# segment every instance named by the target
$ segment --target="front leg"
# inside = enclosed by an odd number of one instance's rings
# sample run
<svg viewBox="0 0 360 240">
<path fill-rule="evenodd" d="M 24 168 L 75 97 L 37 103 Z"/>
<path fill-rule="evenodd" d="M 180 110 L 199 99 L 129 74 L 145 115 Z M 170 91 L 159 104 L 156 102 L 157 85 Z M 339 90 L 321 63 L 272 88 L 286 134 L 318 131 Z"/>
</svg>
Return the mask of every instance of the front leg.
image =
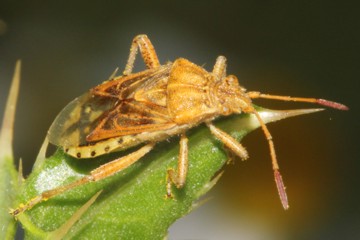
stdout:
<svg viewBox="0 0 360 240">
<path fill-rule="evenodd" d="M 175 170 L 171 168 L 167 170 L 167 175 L 166 179 L 167 183 L 167 197 L 171 198 L 172 197 L 171 188 L 173 183 L 177 188 L 181 188 L 184 186 L 186 179 L 188 168 L 188 139 L 184 133 L 182 135 L 181 133 L 180 144 L 180 149 L 179 153 L 177 170 Z"/>
<path fill-rule="evenodd" d="M 209 128 L 212 134 L 218 139 L 228 148 L 243 160 L 245 160 L 249 157 L 248 153 L 244 147 L 235 139 L 225 132 L 214 126 L 211 122 L 207 122 L 206 124 Z"/>
<path fill-rule="evenodd" d="M 128 75 L 132 73 L 133 68 L 137 53 L 138 49 L 139 49 L 146 66 L 148 69 L 155 68 L 159 67 L 160 65 L 157 55 L 153 46 L 147 35 L 137 35 L 133 40 L 131 45 L 130 52 L 128 59 L 123 75 Z"/>
</svg>

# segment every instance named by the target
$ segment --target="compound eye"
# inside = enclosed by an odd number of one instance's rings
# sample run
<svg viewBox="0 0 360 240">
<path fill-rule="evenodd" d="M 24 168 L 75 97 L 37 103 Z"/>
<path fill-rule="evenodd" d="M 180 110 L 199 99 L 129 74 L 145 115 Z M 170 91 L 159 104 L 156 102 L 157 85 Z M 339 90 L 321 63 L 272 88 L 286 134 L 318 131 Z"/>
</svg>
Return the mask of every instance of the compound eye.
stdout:
<svg viewBox="0 0 360 240">
<path fill-rule="evenodd" d="M 229 85 L 233 85 L 234 81 L 235 80 L 231 77 L 227 77 L 229 78 L 226 78 L 226 83 Z"/>
<path fill-rule="evenodd" d="M 236 76 L 232 75 L 229 75 L 229 76 L 225 78 L 225 81 L 227 85 L 232 86 L 239 86 L 238 80 Z"/>
</svg>

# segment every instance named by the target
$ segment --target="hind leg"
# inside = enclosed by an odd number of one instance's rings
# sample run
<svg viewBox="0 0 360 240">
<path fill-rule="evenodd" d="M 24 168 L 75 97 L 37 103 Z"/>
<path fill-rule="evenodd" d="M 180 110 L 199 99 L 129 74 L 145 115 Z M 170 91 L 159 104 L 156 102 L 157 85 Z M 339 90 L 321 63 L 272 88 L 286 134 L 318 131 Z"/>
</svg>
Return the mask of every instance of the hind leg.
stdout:
<svg viewBox="0 0 360 240">
<path fill-rule="evenodd" d="M 11 210 L 10 215 L 16 216 L 29 209 L 41 202 L 47 200 L 67 191 L 90 182 L 95 182 L 108 177 L 120 171 L 125 169 L 140 159 L 146 154 L 154 147 L 155 143 L 149 143 L 136 151 L 125 156 L 117 159 L 101 166 L 95 169 L 88 175 L 78 180 L 67 185 L 58 187 L 44 192 L 40 195 L 36 196 L 25 204 L 20 204 L 19 207 L 14 210 Z"/>
</svg>

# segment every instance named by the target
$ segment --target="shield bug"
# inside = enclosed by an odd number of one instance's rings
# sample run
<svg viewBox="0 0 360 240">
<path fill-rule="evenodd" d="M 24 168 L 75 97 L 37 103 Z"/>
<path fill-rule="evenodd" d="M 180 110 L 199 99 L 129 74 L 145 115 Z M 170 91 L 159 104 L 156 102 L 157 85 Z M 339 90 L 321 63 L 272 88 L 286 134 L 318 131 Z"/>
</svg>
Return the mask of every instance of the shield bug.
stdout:
<svg viewBox="0 0 360 240">
<path fill-rule="evenodd" d="M 274 175 L 281 202 L 284 208 L 288 209 L 288 202 L 287 197 L 277 161 L 274 145 L 271 134 L 261 117 L 252 104 L 252 99 L 258 98 L 315 103 L 341 110 L 348 110 L 345 105 L 327 100 L 311 98 L 302 98 L 264 94 L 259 92 L 248 92 L 239 83 L 235 76 L 226 74 L 226 58 L 222 56 L 217 57 L 212 73 L 183 58 L 161 65 L 152 44 L 146 35 L 138 35 L 133 39 L 128 60 L 122 76 L 114 77 L 93 88 L 67 105 L 59 114 L 50 128 L 48 134 L 49 141 L 53 144 L 62 147 L 66 153 L 76 158 L 91 158 L 111 152 L 125 149 L 141 144 L 146 144 L 132 153 L 103 165 L 95 169 L 88 175 L 70 184 L 46 191 L 11 212 L 14 217 L 40 202 L 60 194 L 77 186 L 100 180 L 121 171 L 137 161 L 151 150 L 156 143 L 175 135 L 180 135 L 180 148 L 177 169 L 167 169 L 166 191 L 168 198 L 172 196 L 171 189 L 174 184 L 178 189 L 185 185 L 188 166 L 188 140 L 186 136 L 186 131 L 204 122 L 209 128 L 212 134 L 228 148 L 242 159 L 248 158 L 248 154 L 244 147 L 232 137 L 212 124 L 213 120 L 221 116 L 245 113 L 254 114 L 259 122 L 268 142 Z M 139 49 L 147 69 L 137 73 L 132 73 L 133 66 Z"/>
</svg>

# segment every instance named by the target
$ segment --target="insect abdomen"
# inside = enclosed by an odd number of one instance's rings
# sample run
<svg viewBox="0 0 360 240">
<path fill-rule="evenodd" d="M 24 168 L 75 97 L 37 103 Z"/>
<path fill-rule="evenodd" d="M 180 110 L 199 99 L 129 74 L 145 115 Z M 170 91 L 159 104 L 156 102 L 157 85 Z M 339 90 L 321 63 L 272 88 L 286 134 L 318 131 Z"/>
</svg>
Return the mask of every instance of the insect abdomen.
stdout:
<svg viewBox="0 0 360 240">
<path fill-rule="evenodd" d="M 80 159 L 85 158 L 92 158 L 111 152 L 124 146 L 129 145 L 129 140 L 131 139 L 127 136 L 123 137 L 113 138 L 103 141 L 99 142 L 93 145 L 89 145 L 74 147 L 69 147 L 64 149 L 66 153 L 72 156 Z"/>
<path fill-rule="evenodd" d="M 93 145 L 88 145 L 73 147 L 69 147 L 63 149 L 67 154 L 79 159 L 86 158 L 92 158 L 111 152 L 123 150 L 136 146 L 142 143 L 149 142 L 158 142 L 179 134 L 195 126 L 194 124 L 183 124 L 166 130 L 160 131 L 150 132 L 146 132 L 134 135 L 128 135 L 116 138 L 112 138 L 98 142 Z"/>
</svg>

